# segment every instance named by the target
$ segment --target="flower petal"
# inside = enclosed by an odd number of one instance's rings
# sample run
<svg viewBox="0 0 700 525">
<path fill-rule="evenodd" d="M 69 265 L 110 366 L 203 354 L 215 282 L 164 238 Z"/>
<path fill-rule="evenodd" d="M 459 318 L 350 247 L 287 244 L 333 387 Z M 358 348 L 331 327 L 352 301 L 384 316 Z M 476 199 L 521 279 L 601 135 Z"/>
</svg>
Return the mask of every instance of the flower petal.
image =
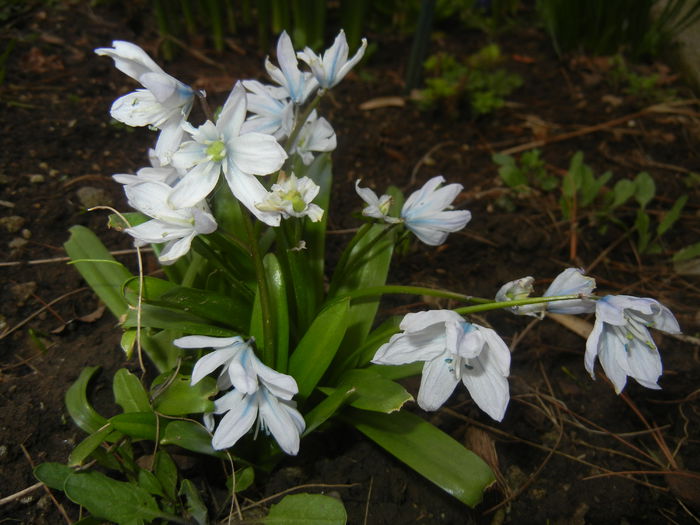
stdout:
<svg viewBox="0 0 700 525">
<path fill-rule="evenodd" d="M 426 362 L 423 368 L 420 388 L 417 398 L 417 402 L 420 407 L 427 411 L 432 411 L 436 410 L 442 406 L 452 393 L 459 380 L 454 370 L 455 363 L 454 358 L 449 352 L 445 352 L 434 359 Z"/>
</svg>

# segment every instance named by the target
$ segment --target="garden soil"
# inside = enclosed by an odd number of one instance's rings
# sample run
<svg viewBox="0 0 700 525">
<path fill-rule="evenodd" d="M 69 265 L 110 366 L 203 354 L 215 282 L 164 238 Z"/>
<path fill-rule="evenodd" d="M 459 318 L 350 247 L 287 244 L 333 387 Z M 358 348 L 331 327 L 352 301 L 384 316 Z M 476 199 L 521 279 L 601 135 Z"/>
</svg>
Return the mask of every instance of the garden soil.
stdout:
<svg viewBox="0 0 700 525">
<path fill-rule="evenodd" d="M 540 292 L 565 266 L 585 267 L 604 291 L 656 298 L 675 311 L 685 336 L 655 335 L 665 364 L 660 390 L 646 390 L 631 380 L 620 397 L 600 374 L 593 382 L 582 366 L 585 340 L 559 320 L 515 317 L 502 312 L 483 314 L 477 321 L 495 327 L 512 348 L 511 402 L 503 423 L 496 423 L 478 410 L 460 387 L 442 410 L 432 413 L 412 409 L 485 457 L 498 476 L 480 505 L 472 510 L 420 477 L 354 430 L 339 425 L 314 434 L 302 443 L 301 452 L 238 496 L 247 520 L 253 520 L 284 491 L 309 491 L 334 495 L 344 502 L 351 524 L 464 523 L 612 524 L 695 523 L 699 514 L 700 429 L 699 277 L 672 265 L 673 253 L 699 240 L 700 113 L 692 92 L 662 63 L 635 66 L 638 75 L 659 75 L 659 88 L 650 93 L 630 93 L 616 76 L 610 59 L 579 56 L 557 57 L 542 30 L 521 27 L 494 37 L 504 53 L 504 67 L 522 76 L 523 84 L 498 112 L 474 119 L 467 106 L 451 103 L 424 112 L 402 91 L 410 36 L 369 30 L 372 51 L 365 62 L 323 101 L 322 112 L 338 132 L 338 148 L 333 157 L 335 179 L 329 218 L 332 262 L 359 223 L 361 203 L 353 188 L 356 178 L 381 193 L 391 184 L 409 192 L 439 173 L 465 187 L 456 204 L 473 212 L 472 222 L 437 249 L 413 242 L 394 259 L 389 282 L 446 288 L 479 296 L 492 296 L 503 282 L 531 274 Z M 36 487 L 31 467 L 45 461 L 63 461 L 85 435 L 71 423 L 62 398 L 85 366 L 101 366 L 92 401 L 103 415 L 115 414 L 109 381 L 118 368 L 138 369 L 120 350 L 120 327 L 64 258 L 68 229 L 77 223 L 92 228 L 112 251 L 132 249 L 129 237 L 106 228 L 107 210 L 85 211 L 97 205 L 128 210 L 113 173 L 132 173 L 147 164 L 146 150 L 156 136 L 146 129 L 128 129 L 109 121 L 109 107 L 114 98 L 133 89 L 135 84 L 92 50 L 120 38 L 140 44 L 163 64 L 149 12 L 112 2 L 18 3 L 3 14 L 0 52 L 11 46 L 0 87 L 0 239 L 2 246 L 0 305 L 0 498 L 10 498 L 0 506 L 0 523 L 54 524 L 79 520 L 79 508 L 59 493 Z M 656 180 L 657 195 L 647 208 L 657 222 L 682 194 L 690 197 L 677 224 L 664 236 L 657 254 L 639 253 L 633 230 L 635 207 L 623 206 L 617 216 L 623 224 L 606 223 L 582 210 L 574 222 L 562 219 L 558 191 L 512 191 L 503 185 L 491 156 L 499 152 L 518 154 L 538 146 L 550 172 L 562 178 L 574 153 L 581 150 L 597 175 L 611 169 L 615 181 L 647 170 Z M 238 78 L 263 78 L 263 58 L 254 39 L 244 32 L 228 39 L 225 52 L 216 55 L 204 39 L 191 42 L 166 69 L 221 102 Z M 215 520 L 226 520 L 229 507 L 216 465 L 201 466 L 182 453 L 177 461 L 202 489 Z M 436 28 L 430 52 L 444 51 L 463 58 L 489 43 L 484 34 L 452 23 Z M 456 304 L 409 296 L 383 303 L 383 316 Z M 135 271 L 134 254 L 116 256 Z M 655 97 L 672 88 L 675 103 Z M 415 394 L 418 382 L 410 379 L 405 386 Z M 157 271 L 154 261 L 147 260 L 146 271 Z"/>
</svg>

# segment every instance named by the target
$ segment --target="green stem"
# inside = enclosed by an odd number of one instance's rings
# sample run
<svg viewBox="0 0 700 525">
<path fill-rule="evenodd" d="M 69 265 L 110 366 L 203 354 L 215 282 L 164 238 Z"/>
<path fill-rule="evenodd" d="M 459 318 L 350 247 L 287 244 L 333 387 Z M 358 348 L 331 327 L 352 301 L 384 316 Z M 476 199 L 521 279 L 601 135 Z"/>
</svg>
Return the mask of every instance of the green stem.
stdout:
<svg viewBox="0 0 700 525">
<path fill-rule="evenodd" d="M 241 281 L 236 277 L 233 271 L 229 268 L 227 263 L 220 255 L 217 251 L 212 248 L 202 236 L 198 236 L 193 239 L 192 247 L 207 260 L 223 272 L 223 274 L 228 280 L 234 290 L 242 297 L 248 300 L 252 300 L 252 294 L 250 289 Z"/>
<path fill-rule="evenodd" d="M 343 252 L 334 270 L 328 295 L 331 296 L 333 291 L 336 287 L 337 283 L 337 279 L 342 274 L 352 251 L 357 244 L 367 233 L 370 229 L 372 225 L 371 223 L 365 223 L 351 240 Z"/>
<path fill-rule="evenodd" d="M 252 257 L 256 275 L 260 297 L 260 302 L 262 314 L 263 342 L 261 350 L 261 356 L 263 363 L 273 368 L 275 356 L 274 344 L 273 321 L 271 309 L 269 289 L 265 270 L 257 239 L 253 225 L 248 214 L 244 213 L 243 218 L 249 240 L 250 253 Z"/>
<path fill-rule="evenodd" d="M 494 301 L 490 303 L 482 304 L 454 309 L 456 313 L 463 315 L 504 308 L 545 303 L 568 300 L 581 299 L 585 297 L 576 293 L 571 295 L 545 297 L 539 297 L 508 301 Z M 598 299 L 594 296 L 585 296 L 588 299 Z"/>
<path fill-rule="evenodd" d="M 285 146 L 285 150 L 289 153 L 291 148 L 293 145 L 312 111 L 318 106 L 324 93 L 320 90 L 312 102 L 308 104 L 297 120 L 294 128 L 287 140 Z"/>
<path fill-rule="evenodd" d="M 371 298 L 386 294 L 401 294 L 422 295 L 452 299 L 465 302 L 471 302 L 483 304 L 491 304 L 492 300 L 470 296 L 450 291 L 417 286 L 388 285 L 379 286 L 363 288 L 348 292 L 344 295 L 354 300 L 362 298 Z"/>
</svg>

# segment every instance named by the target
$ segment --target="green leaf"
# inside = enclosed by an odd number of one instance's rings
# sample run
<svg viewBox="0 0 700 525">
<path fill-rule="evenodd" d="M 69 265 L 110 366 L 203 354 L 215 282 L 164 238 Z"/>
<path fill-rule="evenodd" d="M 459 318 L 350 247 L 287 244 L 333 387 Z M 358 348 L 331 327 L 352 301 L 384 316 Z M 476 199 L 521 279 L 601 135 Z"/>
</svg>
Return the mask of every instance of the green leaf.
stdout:
<svg viewBox="0 0 700 525">
<path fill-rule="evenodd" d="M 71 386 L 66 393 L 65 398 L 66 407 L 70 416 L 76 425 L 84 431 L 90 434 L 97 432 L 107 423 L 107 419 L 103 417 L 94 410 L 87 397 L 87 391 L 88 385 L 93 376 L 99 369 L 99 367 L 86 367 L 81 372 L 78 378 Z"/>
<path fill-rule="evenodd" d="M 72 474 L 74 470 L 64 464 L 53 462 L 46 462 L 40 464 L 34 469 L 33 473 L 36 478 L 50 488 L 58 490 L 63 490 L 64 484 L 68 476 Z"/>
<path fill-rule="evenodd" d="M 125 330 L 122 334 L 120 342 L 120 346 L 126 355 L 126 360 L 131 359 L 136 342 L 137 334 L 137 329 L 128 329 L 130 330 Z"/>
<path fill-rule="evenodd" d="M 677 263 L 689 260 L 700 256 L 700 242 L 687 246 L 675 253 L 672 260 Z"/>
<path fill-rule="evenodd" d="M 637 210 L 635 222 L 635 226 L 638 236 L 638 248 L 641 253 L 644 253 L 651 239 L 650 232 L 649 233 L 650 218 L 643 208 Z"/>
<path fill-rule="evenodd" d="M 493 473 L 484 461 L 445 433 L 416 415 L 404 411 L 388 414 L 349 409 L 342 417 L 372 440 L 422 475 L 462 502 L 474 508 L 482 499 L 483 490 L 495 481 Z"/>
<path fill-rule="evenodd" d="M 159 450 L 156 454 L 154 468 L 155 475 L 166 494 L 170 499 L 174 499 L 175 497 L 178 475 L 178 471 L 176 465 L 168 453 L 163 450 Z"/>
<path fill-rule="evenodd" d="M 114 480 L 98 472 L 89 472 L 85 473 L 73 473 L 65 480 L 64 491 L 70 500 L 86 508 L 93 516 L 115 522 L 119 524 L 137 523 L 142 520 L 150 521 L 163 515 L 160 511 L 154 498 L 136 484 Z"/>
<path fill-rule="evenodd" d="M 393 366 L 371 364 L 368 368 L 376 372 L 384 378 L 395 380 L 415 376 L 421 374 L 424 364 L 423 362 L 414 362 L 409 364 Z"/>
<path fill-rule="evenodd" d="M 255 469 L 251 466 L 247 466 L 235 471 L 234 476 L 227 478 L 227 486 L 230 490 L 232 485 L 236 493 L 237 492 L 241 492 L 247 489 L 253 484 L 255 477 Z"/>
<path fill-rule="evenodd" d="M 160 427 L 158 426 L 159 422 L 157 416 L 152 412 L 130 412 L 113 416 L 109 421 L 116 430 L 136 439 L 144 439 L 156 441 L 160 431 L 161 435 L 168 421 L 160 420 Z"/>
<path fill-rule="evenodd" d="M 310 523 L 317 525 L 344 525 L 348 519 L 344 506 L 338 499 L 323 495 L 303 493 L 285 496 L 279 503 L 271 507 L 268 515 L 262 522 L 266 525 L 306 525 Z"/>
<path fill-rule="evenodd" d="M 108 227 L 115 230 L 122 231 L 128 228 L 137 226 L 150 220 L 149 217 L 139 212 L 125 212 L 118 214 L 110 214 L 108 217 Z"/>
<path fill-rule="evenodd" d="M 375 371 L 364 369 L 356 369 L 345 372 L 337 387 L 344 392 L 353 391 L 350 397 L 350 405 L 359 409 L 386 413 L 390 413 L 400 410 L 405 403 L 413 398 L 401 385 L 389 379 L 384 378 Z M 329 394 L 336 389 L 320 388 L 322 392 Z"/>
<path fill-rule="evenodd" d="M 321 221 L 314 223 L 309 220 L 304 221 L 304 228 L 302 237 L 306 242 L 307 249 L 304 255 L 310 276 L 309 280 L 313 287 L 312 291 L 307 289 L 306 293 L 312 296 L 312 305 L 320 305 L 323 296 L 324 270 L 326 239 L 326 233 L 329 211 L 330 195 L 332 183 L 332 165 L 330 153 L 323 153 L 317 157 L 309 167 L 304 169 L 306 175 L 320 187 L 319 193 L 313 201 L 325 211 Z M 296 282 L 287 283 L 288 286 L 295 286 Z M 296 176 L 301 177 L 299 171 Z"/>
<path fill-rule="evenodd" d="M 282 373 L 286 373 L 288 361 L 289 345 L 289 315 L 287 301 L 287 290 L 283 272 L 279 262 L 273 253 L 269 253 L 264 256 L 263 262 L 268 285 L 269 297 L 272 307 L 272 314 L 274 318 L 273 326 L 275 327 L 275 342 L 274 346 L 276 351 L 275 365 L 275 369 Z"/>
<path fill-rule="evenodd" d="M 634 182 L 635 186 L 635 198 L 641 207 L 645 208 L 648 203 L 654 198 L 656 190 L 653 178 L 646 172 L 640 172 L 635 178 Z"/>
<path fill-rule="evenodd" d="M 248 318 L 251 306 L 250 301 L 235 294 L 226 295 L 212 291 L 180 286 L 168 281 L 151 277 L 144 277 L 143 299 L 146 303 L 192 314 L 219 324 L 229 326 L 239 331 L 247 333 L 248 329 Z M 138 297 L 138 278 L 128 282 L 125 288 L 125 296 L 133 306 L 137 305 Z"/>
<path fill-rule="evenodd" d="M 126 369 L 120 369 L 115 374 L 113 381 L 113 389 L 115 402 L 122 407 L 124 412 L 147 412 L 151 411 L 151 407 L 148 396 L 143 386 L 138 378 Z"/>
<path fill-rule="evenodd" d="M 212 436 L 202 425 L 189 421 L 176 421 L 169 422 L 160 440 L 160 445 L 176 445 L 187 450 L 218 457 L 225 457 L 224 453 L 214 450 L 211 444 Z"/>
<path fill-rule="evenodd" d="M 152 392 L 156 392 L 159 386 L 169 381 L 167 388 L 163 391 L 158 393 L 154 400 L 155 409 L 160 413 L 171 416 L 176 416 L 197 413 L 212 412 L 214 408 L 213 403 L 209 398 L 218 392 L 215 379 L 211 377 L 206 377 L 194 385 L 190 385 L 191 377 L 187 375 L 179 374 L 171 380 L 172 374 L 164 374 L 155 379 L 151 388 Z"/>
<path fill-rule="evenodd" d="M 357 244 L 351 253 L 356 255 L 364 251 L 365 255 L 358 261 L 351 254 L 348 266 L 354 265 L 354 268 L 343 276 L 334 297 L 342 297 L 344 293 L 362 288 L 385 285 L 393 252 L 394 243 L 393 234 L 381 235 L 386 226 L 378 225 L 373 225 L 368 232 Z M 378 298 L 353 302 L 348 313 L 347 322 L 347 332 L 338 354 L 338 359 L 342 359 L 363 345 L 367 336 L 374 322 L 380 299 Z M 358 363 L 350 363 L 351 368 Z"/>
<path fill-rule="evenodd" d="M 165 494 L 161 485 L 161 484 L 157 478 L 152 472 L 143 469 L 139 469 L 138 474 L 138 485 L 145 490 L 150 494 L 160 496 L 165 496 Z"/>
<path fill-rule="evenodd" d="M 183 333 L 176 329 L 170 330 L 155 331 L 146 329 L 141 331 L 141 344 L 143 349 L 150 359 L 161 373 L 168 372 L 176 368 L 178 360 L 183 350 L 173 345 L 172 341 L 181 336 Z"/>
<path fill-rule="evenodd" d="M 665 215 L 659 224 L 657 230 L 657 236 L 661 236 L 669 230 L 677 221 L 680 217 L 682 211 L 687 201 L 688 197 L 686 194 L 677 199 L 672 207 Z"/>
<path fill-rule="evenodd" d="M 198 525 L 208 525 L 208 511 L 200 496 L 199 492 L 194 484 L 190 480 L 184 479 L 180 486 L 179 495 L 185 497 L 187 511 L 191 517 L 195 520 Z"/>
<path fill-rule="evenodd" d="M 142 304 L 140 322 L 142 327 L 178 330 L 190 334 L 206 335 L 217 337 L 229 337 L 237 334 L 233 330 L 226 328 L 214 326 L 207 320 L 194 314 L 188 313 L 182 310 L 148 304 Z M 126 328 L 133 328 L 137 326 L 139 319 L 136 310 L 129 310 L 123 325 Z"/>
<path fill-rule="evenodd" d="M 346 402 L 354 392 L 354 387 L 348 387 L 350 388 L 320 389 L 322 391 L 330 390 L 330 394 L 310 411 L 306 413 L 304 417 L 306 425 L 303 436 L 308 435 L 335 414 Z"/>
<path fill-rule="evenodd" d="M 614 209 L 625 203 L 628 199 L 634 195 L 636 188 L 635 183 L 627 179 L 622 179 L 617 181 L 613 189 L 613 201 L 609 209 Z"/>
<path fill-rule="evenodd" d="M 71 235 L 69 239 L 64 245 L 65 250 L 72 261 L 77 261 L 73 265 L 114 316 L 119 319 L 127 312 L 128 306 L 122 294 L 122 288 L 124 283 L 133 276 L 123 265 L 114 259 L 95 234 L 85 227 L 76 225 L 70 228 Z"/>
<path fill-rule="evenodd" d="M 109 435 L 114 433 L 114 429 L 109 423 L 101 429 L 87 437 L 73 449 L 69 456 L 68 461 L 68 466 L 78 466 L 96 450 L 102 443 L 106 441 Z"/>
<path fill-rule="evenodd" d="M 345 298 L 333 303 L 320 312 L 293 352 L 289 362 L 289 374 L 295 378 L 299 387 L 299 397 L 304 398 L 309 396 L 329 366 L 345 334 L 347 327 L 350 304 L 349 298 Z"/>
</svg>

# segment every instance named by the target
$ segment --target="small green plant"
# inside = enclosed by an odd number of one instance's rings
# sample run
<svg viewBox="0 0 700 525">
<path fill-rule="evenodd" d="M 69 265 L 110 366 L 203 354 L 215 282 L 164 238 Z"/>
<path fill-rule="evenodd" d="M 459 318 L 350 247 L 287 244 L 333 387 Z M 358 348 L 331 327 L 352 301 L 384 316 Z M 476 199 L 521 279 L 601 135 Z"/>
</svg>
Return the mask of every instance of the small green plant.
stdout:
<svg viewBox="0 0 700 525">
<path fill-rule="evenodd" d="M 627 94 L 648 103 L 672 100 L 676 98 L 676 94 L 675 90 L 667 88 L 663 88 L 660 84 L 661 79 L 659 74 L 641 75 L 631 70 L 622 55 L 619 54 L 612 58 L 613 67 L 610 72 L 608 78 L 613 88 L 620 89 Z"/>
<path fill-rule="evenodd" d="M 522 154 L 518 162 L 515 158 L 509 155 L 499 154 L 494 154 L 492 160 L 499 165 L 499 169 L 498 174 L 507 186 L 519 192 L 526 193 L 531 193 L 532 188 L 537 188 L 547 192 L 556 189 L 560 183 L 559 178 L 547 172 L 544 160 L 540 156 L 540 151 L 537 149 L 533 149 Z"/>
<path fill-rule="evenodd" d="M 660 239 L 677 221 L 688 197 L 682 195 L 664 215 L 657 222 L 655 230 L 652 226 L 652 214 L 647 211 L 647 206 L 656 196 L 656 186 L 653 178 L 646 172 L 640 172 L 633 180 L 625 179 L 618 180 L 611 191 L 605 191 L 605 185 L 612 178 L 612 173 L 608 171 L 598 177 L 593 173 L 592 168 L 583 162 L 583 153 L 579 151 L 573 157 L 568 171 L 565 175 L 562 184 L 562 196 L 560 200 L 562 215 L 569 220 L 574 220 L 583 215 L 588 215 L 593 224 L 601 224 L 600 228 L 603 232 L 607 227 L 607 223 L 614 223 L 635 233 L 637 241 L 637 248 L 640 253 L 661 253 Z M 633 198 L 637 205 L 634 221 L 626 220 L 619 209 Z"/>
<path fill-rule="evenodd" d="M 522 85 L 522 77 L 497 67 L 503 60 L 498 44 L 490 44 L 467 58 L 465 62 L 458 61 L 454 56 L 447 53 L 438 53 L 428 58 L 424 65 L 426 72 L 429 76 L 426 80 L 426 88 L 421 92 L 419 100 L 422 107 L 431 109 L 440 103 L 449 115 L 458 115 L 460 102 L 466 101 L 472 113 L 476 116 L 491 113 L 504 105 L 506 96 Z"/>
</svg>

